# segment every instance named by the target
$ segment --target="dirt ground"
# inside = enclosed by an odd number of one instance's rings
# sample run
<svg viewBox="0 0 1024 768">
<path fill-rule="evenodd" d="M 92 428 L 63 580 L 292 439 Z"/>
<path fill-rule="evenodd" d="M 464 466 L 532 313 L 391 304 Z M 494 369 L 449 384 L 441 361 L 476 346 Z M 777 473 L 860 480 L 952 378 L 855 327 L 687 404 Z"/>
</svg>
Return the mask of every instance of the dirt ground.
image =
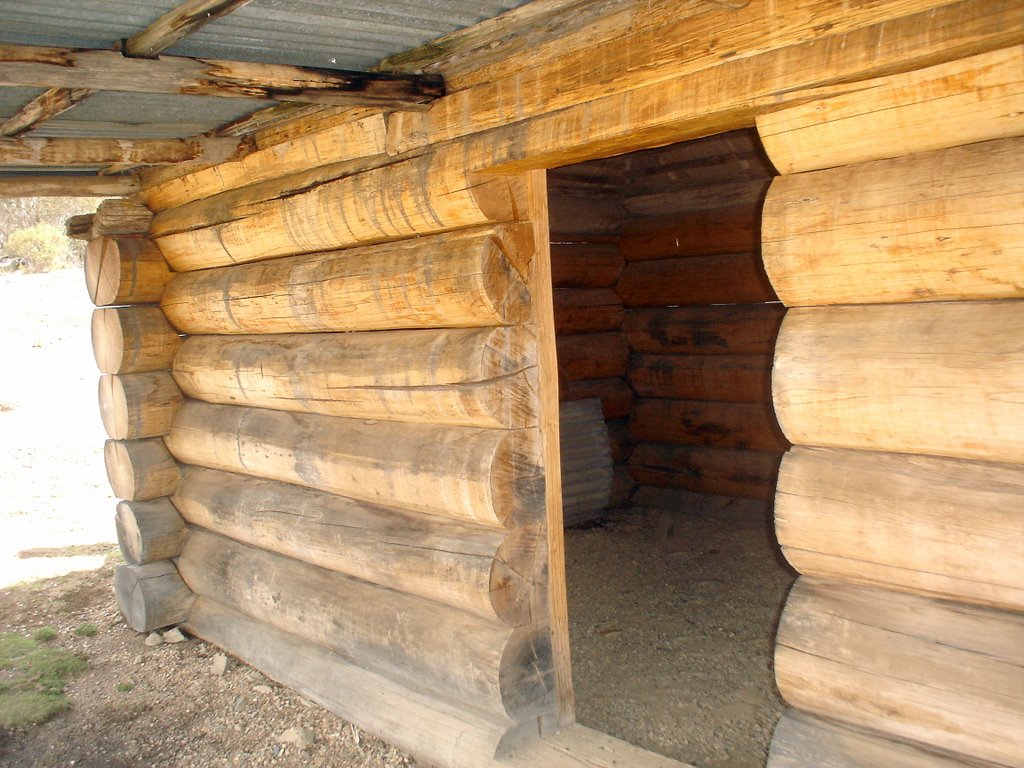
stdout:
<svg viewBox="0 0 1024 768">
<path fill-rule="evenodd" d="M 80 273 L 71 271 L 39 275 L 0 275 L 0 450 L 0 632 L 26 632 L 48 625 L 59 632 L 53 643 L 88 658 L 90 668 L 68 684 L 71 710 L 40 726 L 0 731 L 0 768 L 159 766 L 330 766 L 340 768 L 412 768 L 416 762 L 236 661 L 220 677 L 211 671 L 217 650 L 197 640 L 149 646 L 120 619 L 112 595 L 114 508 L 102 463 L 103 432 L 96 404 L 97 373 L 90 353 L 89 320 L 91 309 Z M 567 542 L 574 671 L 580 721 L 653 750 L 707 768 L 756 768 L 764 764 L 764 754 L 779 707 L 770 672 L 772 630 L 790 577 L 771 554 L 762 522 L 743 515 L 689 516 L 640 511 L 615 517 L 604 527 L 568 532 Z M 98 626 L 95 637 L 78 636 L 73 630 L 86 621 Z"/>
</svg>

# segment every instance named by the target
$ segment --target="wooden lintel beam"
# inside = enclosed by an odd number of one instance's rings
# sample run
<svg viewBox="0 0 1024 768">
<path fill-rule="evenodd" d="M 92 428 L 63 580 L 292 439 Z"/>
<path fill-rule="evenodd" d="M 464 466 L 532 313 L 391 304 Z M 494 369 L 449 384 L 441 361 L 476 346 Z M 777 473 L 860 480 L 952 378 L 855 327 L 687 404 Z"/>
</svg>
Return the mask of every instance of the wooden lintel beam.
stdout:
<svg viewBox="0 0 1024 768">
<path fill-rule="evenodd" d="M 440 75 L 400 75 L 168 56 L 157 59 L 129 58 L 119 52 L 0 44 L 0 86 L 80 87 L 101 90 L 244 98 L 349 106 L 376 106 L 400 109 L 424 109 L 435 99 L 444 95 L 444 81 Z"/>
<path fill-rule="evenodd" d="M 235 158 L 241 149 L 238 139 L 222 138 L 167 139 L 5 138 L 0 140 L 0 166 L 18 167 L 59 166 L 88 166 L 127 163 L 135 165 L 162 165 L 193 162 L 218 163 Z"/>
<path fill-rule="evenodd" d="M 0 176 L 0 198 L 33 197 L 121 197 L 137 193 L 141 187 L 138 175 L 122 176 L 67 175 L 52 174 L 40 175 L 20 174 L 11 176 Z"/>
<path fill-rule="evenodd" d="M 127 38 L 123 47 L 126 55 L 136 57 L 154 57 L 197 29 L 248 4 L 252 0 L 189 0 L 165 14 L 141 31 Z"/>
</svg>

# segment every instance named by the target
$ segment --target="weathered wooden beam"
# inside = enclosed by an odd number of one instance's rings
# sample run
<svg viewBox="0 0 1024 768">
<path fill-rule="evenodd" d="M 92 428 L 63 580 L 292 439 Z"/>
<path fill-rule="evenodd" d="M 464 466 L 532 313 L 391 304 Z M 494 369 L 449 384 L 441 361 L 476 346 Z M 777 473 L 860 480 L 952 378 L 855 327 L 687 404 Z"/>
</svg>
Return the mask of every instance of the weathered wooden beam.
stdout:
<svg viewBox="0 0 1024 768">
<path fill-rule="evenodd" d="M 5 121 L 0 127 L 0 136 L 13 137 L 27 132 L 39 124 L 56 116 L 71 108 L 77 103 L 96 92 L 86 88 L 51 88 L 24 105 L 17 113 Z"/>
<path fill-rule="evenodd" d="M 0 165 L 12 167 L 65 166 L 92 166 L 119 163 L 158 165 L 192 162 L 217 163 L 232 159 L 238 153 L 240 145 L 236 138 L 151 139 L 59 138 L 0 138 Z"/>
<path fill-rule="evenodd" d="M 248 4 L 252 0 L 188 0 L 186 2 L 163 15 L 143 30 L 127 38 L 123 47 L 125 54 L 134 57 L 154 57 L 178 41 L 210 22 L 220 18 Z"/>
<path fill-rule="evenodd" d="M 95 90 L 192 95 L 302 102 L 346 106 L 373 105 L 405 109 L 423 108 L 444 93 L 444 81 L 440 75 L 400 75 L 168 56 L 157 59 L 128 58 L 119 52 L 19 45 L 0 45 L 0 85 L 43 87 L 86 87 Z"/>
<path fill-rule="evenodd" d="M 9 176 L 0 176 L 0 198 L 29 197 L 114 197 L 132 195 L 140 190 L 140 181 L 138 175 L 110 176 L 78 175 L 57 175 L 20 174 Z"/>
</svg>

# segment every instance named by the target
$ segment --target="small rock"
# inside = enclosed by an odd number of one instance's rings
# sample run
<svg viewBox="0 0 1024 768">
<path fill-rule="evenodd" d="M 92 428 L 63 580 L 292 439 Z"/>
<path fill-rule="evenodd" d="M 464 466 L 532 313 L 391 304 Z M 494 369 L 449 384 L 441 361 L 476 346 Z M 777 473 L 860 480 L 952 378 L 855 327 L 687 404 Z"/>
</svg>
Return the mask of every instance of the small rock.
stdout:
<svg viewBox="0 0 1024 768">
<path fill-rule="evenodd" d="M 136 655 L 133 659 L 133 663 L 137 665 L 143 665 L 145 662 L 145 658 L 141 655 Z"/>
<path fill-rule="evenodd" d="M 176 643 L 185 642 L 187 639 L 178 627 L 176 627 L 163 633 L 162 638 L 165 643 Z"/>
<path fill-rule="evenodd" d="M 145 639 L 145 646 L 156 646 L 161 644 L 164 642 L 164 638 L 160 634 L 156 632 L 151 632 Z"/>
<path fill-rule="evenodd" d="M 255 685 L 253 690 L 257 692 L 263 694 L 269 694 L 273 692 L 270 686 L 259 684 L 261 685 Z"/>
<path fill-rule="evenodd" d="M 225 654 L 219 653 L 213 657 L 211 668 L 212 675 L 223 676 L 227 670 L 228 660 Z"/>
<path fill-rule="evenodd" d="M 315 736 L 313 731 L 309 728 L 293 726 L 289 728 L 278 737 L 278 741 L 285 744 L 294 744 L 304 750 L 312 747 L 315 741 Z"/>
</svg>

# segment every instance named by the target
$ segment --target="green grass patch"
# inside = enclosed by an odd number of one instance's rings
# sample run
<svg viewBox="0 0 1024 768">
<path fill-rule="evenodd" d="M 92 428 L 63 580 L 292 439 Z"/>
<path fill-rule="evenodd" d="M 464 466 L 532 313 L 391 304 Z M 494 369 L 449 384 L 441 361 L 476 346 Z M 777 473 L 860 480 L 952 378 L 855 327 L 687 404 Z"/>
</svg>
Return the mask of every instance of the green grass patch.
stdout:
<svg viewBox="0 0 1024 768">
<path fill-rule="evenodd" d="M 62 649 L 41 646 L 38 640 L 13 633 L 1 633 L 0 639 L 0 727 L 11 727 L 42 722 L 57 713 L 68 709 L 70 705 L 64 693 L 65 681 L 72 676 L 86 670 L 86 661 Z"/>
<path fill-rule="evenodd" d="M 86 637 L 92 637 L 96 635 L 98 631 L 97 625 L 90 623 L 83 623 L 74 630 L 75 635 Z"/>
<path fill-rule="evenodd" d="M 32 639 L 38 642 L 47 642 L 53 639 L 57 636 L 57 631 L 50 627 L 42 627 L 32 631 Z"/>
<path fill-rule="evenodd" d="M 116 685 L 116 690 L 120 692 L 130 692 L 134 687 L 133 683 L 129 682 L 123 682 Z"/>
</svg>

